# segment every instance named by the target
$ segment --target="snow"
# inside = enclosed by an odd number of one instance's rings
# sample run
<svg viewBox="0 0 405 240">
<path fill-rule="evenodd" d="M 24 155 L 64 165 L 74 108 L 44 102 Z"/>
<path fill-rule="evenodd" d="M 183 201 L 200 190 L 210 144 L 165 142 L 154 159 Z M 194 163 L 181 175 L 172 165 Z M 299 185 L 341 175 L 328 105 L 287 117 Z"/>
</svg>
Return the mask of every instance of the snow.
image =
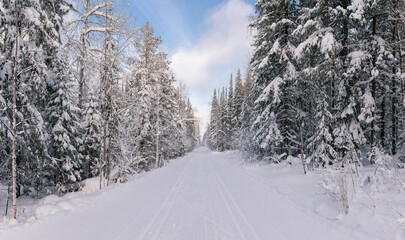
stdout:
<svg viewBox="0 0 405 240">
<path fill-rule="evenodd" d="M 365 4 L 363 0 L 354 0 L 352 3 L 347 9 L 351 11 L 350 18 L 355 19 L 353 20 L 365 21 L 364 16 L 364 6 Z"/>
<path fill-rule="evenodd" d="M 263 68 L 267 66 L 268 64 L 268 56 L 266 56 L 261 62 L 258 67 L 259 68 Z"/>
<path fill-rule="evenodd" d="M 298 59 L 300 59 L 304 57 L 305 50 L 306 51 L 310 51 L 311 47 L 316 46 L 320 48 L 321 53 L 323 53 L 327 59 L 331 56 L 328 55 L 332 52 L 336 45 L 336 42 L 333 34 L 331 33 L 332 29 L 330 28 L 322 28 L 321 30 L 317 31 L 314 33 L 304 41 L 298 45 L 294 52 L 294 57 Z M 311 24 L 313 24 L 312 21 Z"/>
<path fill-rule="evenodd" d="M 349 52 L 348 57 L 351 58 L 350 65 L 353 67 L 351 68 L 360 69 L 361 63 L 361 62 L 369 56 L 364 52 L 362 51 L 354 51 L 350 53 Z"/>
<path fill-rule="evenodd" d="M 90 32 L 100 32 L 104 33 L 111 30 L 107 29 L 109 28 L 103 27 L 90 27 L 86 29 L 85 34 L 88 34 Z"/>
<path fill-rule="evenodd" d="M 328 53 L 333 52 L 333 50 L 336 44 L 336 41 L 332 33 L 330 32 L 328 32 L 332 30 L 327 28 L 325 30 L 326 32 L 322 39 L 321 44 L 321 53 L 322 51 L 325 55 L 325 56 L 329 57 Z"/>
<path fill-rule="evenodd" d="M 280 85 L 284 83 L 283 79 L 279 77 L 277 77 L 273 79 L 263 91 L 263 92 L 259 98 L 255 101 L 255 103 L 268 101 L 269 97 L 269 95 L 272 93 L 270 92 L 274 92 L 273 101 L 273 103 L 278 103 L 280 102 L 279 93 L 280 89 Z"/>
<path fill-rule="evenodd" d="M 37 200 L 30 206 L 24 204 L 27 198 L 19 199 L 19 208 L 34 209 L 26 212 L 26 216 L 32 214 L 32 218 L 20 219 L 18 223 L 6 220 L 0 223 L 0 239 L 12 240 L 17 239 L 69 239 L 115 239 L 180 239 L 188 240 L 209 239 L 282 239 L 340 239 L 405 239 L 404 231 L 405 197 L 401 190 L 392 188 L 392 181 L 382 190 L 367 190 L 369 196 L 359 191 L 355 196 L 349 191 L 350 208 L 348 215 L 340 215 L 337 207 L 329 195 L 323 193 L 319 185 L 322 180 L 321 174 L 317 171 L 312 171 L 303 176 L 300 159 L 293 159 L 279 164 L 263 165 L 241 161 L 237 152 L 216 153 L 204 148 L 200 148 L 184 157 L 172 161 L 163 168 L 134 176 L 125 184 L 118 184 L 100 191 L 96 191 L 97 180 L 85 180 L 85 191 L 67 194 L 63 197 L 51 196 Z M 374 168 L 365 168 L 360 174 L 360 178 L 373 174 Z M 373 208 L 369 195 L 376 204 Z"/>
<path fill-rule="evenodd" d="M 42 24 L 40 20 L 40 15 L 37 10 L 31 7 L 27 7 L 29 8 L 25 8 L 25 16 L 27 16 L 31 22 L 32 22 L 37 26 L 41 26 Z"/>
</svg>

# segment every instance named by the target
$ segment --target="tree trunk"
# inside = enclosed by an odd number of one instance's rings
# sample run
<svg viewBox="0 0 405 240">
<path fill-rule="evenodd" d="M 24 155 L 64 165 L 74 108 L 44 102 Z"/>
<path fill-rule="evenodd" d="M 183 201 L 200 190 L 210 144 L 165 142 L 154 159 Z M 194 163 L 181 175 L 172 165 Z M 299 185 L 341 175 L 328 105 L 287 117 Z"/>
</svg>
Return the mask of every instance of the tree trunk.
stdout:
<svg viewBox="0 0 405 240">
<path fill-rule="evenodd" d="M 83 102 L 83 97 L 84 79 L 84 68 L 86 55 L 87 51 L 86 46 L 86 38 L 88 26 L 88 19 L 87 15 L 89 10 L 89 1 L 91 0 L 86 0 L 84 7 L 85 9 L 85 18 L 83 19 L 84 23 L 84 27 L 83 27 L 80 39 L 81 43 L 80 67 L 79 74 L 79 91 L 78 106 L 81 113 Z"/>
<path fill-rule="evenodd" d="M 157 90 L 158 91 L 157 96 L 157 113 L 156 118 L 157 116 L 156 129 L 156 158 L 155 160 L 156 168 L 160 168 L 159 151 L 160 150 L 159 147 L 160 129 L 160 119 L 159 115 L 160 97 L 159 86 Z"/>
<path fill-rule="evenodd" d="M 372 149 L 375 145 L 375 120 L 375 111 L 373 111 L 372 116 L 373 114 L 373 119 L 371 123 L 370 141 L 370 145 Z M 376 99 L 376 80 L 374 77 L 372 80 L 371 94 L 373 99 Z M 376 16 L 373 16 L 372 21 L 372 30 L 373 38 L 376 34 L 376 23 L 377 21 Z M 373 68 L 376 68 L 376 53 L 373 53 Z M 372 160 L 371 164 L 375 163 Z M 372 45 L 373 49 L 375 49 L 374 45 L 373 47 Z"/>
<path fill-rule="evenodd" d="M 111 165 L 111 159 L 112 143 L 112 138 L 111 131 L 109 131 L 109 138 L 107 158 L 107 167 L 106 171 L 107 177 L 106 175 L 107 187 L 109 184 L 110 179 Z"/>
<path fill-rule="evenodd" d="M 6 206 L 5 215 L 6 217 L 8 214 L 9 198 L 10 196 L 10 189 L 12 180 L 11 171 L 11 167 L 10 165 L 9 172 L 9 178 L 7 192 Z"/>
<path fill-rule="evenodd" d="M 383 89 L 382 94 L 382 100 L 380 116 L 381 122 L 380 139 L 381 137 L 381 145 L 384 150 L 385 146 L 385 99 L 386 91 L 385 93 L 384 88 L 381 89 Z"/>
<path fill-rule="evenodd" d="M 397 127 L 396 110 L 397 112 L 396 106 L 397 102 L 396 101 L 396 97 L 397 91 L 396 82 L 397 66 L 394 65 L 392 69 L 393 77 L 392 76 L 391 103 L 391 120 L 392 124 L 391 127 L 392 131 L 391 138 L 391 154 L 395 155 L 396 153 L 396 138 L 397 132 L 396 134 Z M 397 14 L 399 9 L 399 4 L 398 0 L 396 0 L 396 2 L 394 10 L 396 17 L 397 18 L 393 26 L 393 35 L 392 40 L 394 45 L 393 52 L 394 57 L 399 58 L 400 58 L 401 54 L 400 50 L 399 49 L 399 38 L 397 38 L 397 36 L 399 37 L 398 23 L 399 19 L 399 14 Z"/>
<path fill-rule="evenodd" d="M 401 74 L 401 78 L 402 78 L 403 68 L 403 63 L 401 45 L 400 28 L 399 23 L 400 25 L 400 20 L 401 14 L 400 16 L 399 0 L 396 0 L 396 8 L 398 15 L 397 13 L 396 26 L 396 34 L 398 43 L 397 52 L 398 50 L 399 65 L 399 69 Z M 402 79 L 400 79 L 401 85 L 401 100 L 405 99 L 404 98 L 404 83 Z"/>
<path fill-rule="evenodd" d="M 99 164 L 99 187 L 101 190 L 102 186 L 102 177 L 103 173 L 102 166 L 102 151 L 100 151 Z"/>
<path fill-rule="evenodd" d="M 15 2 L 15 18 L 16 22 L 15 43 L 15 52 L 14 73 L 13 98 L 13 130 L 12 135 L 13 133 L 12 140 L 12 170 L 13 192 L 13 218 L 16 219 L 17 217 L 17 204 L 16 197 L 17 193 L 16 174 L 17 176 L 16 169 L 16 95 L 17 73 L 17 68 L 18 60 L 17 62 L 18 52 L 18 40 L 19 36 L 18 27 L 18 15 L 17 0 Z"/>
</svg>

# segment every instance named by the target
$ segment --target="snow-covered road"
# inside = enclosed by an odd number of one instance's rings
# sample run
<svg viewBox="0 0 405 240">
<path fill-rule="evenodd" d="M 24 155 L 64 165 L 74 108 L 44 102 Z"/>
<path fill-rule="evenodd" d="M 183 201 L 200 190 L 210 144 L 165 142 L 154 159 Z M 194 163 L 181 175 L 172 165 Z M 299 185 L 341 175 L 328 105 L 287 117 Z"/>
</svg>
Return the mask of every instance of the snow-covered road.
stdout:
<svg viewBox="0 0 405 240">
<path fill-rule="evenodd" d="M 99 240 L 106 239 L 110 240 L 155 239 L 197 240 L 201 239 L 208 240 L 225 239 L 236 240 L 243 239 L 250 240 L 259 239 L 263 240 L 328 239 L 356 239 L 352 233 L 334 221 L 328 220 L 318 215 L 312 210 L 307 210 L 293 203 L 300 201 L 269 187 L 263 178 L 231 160 L 237 155 L 226 153 L 214 153 L 205 148 L 200 148 L 185 157 L 173 161 L 167 166 L 135 178 L 125 184 L 87 196 L 70 204 L 77 206 L 70 211 L 43 218 L 30 223 L 4 230 L 0 235 L 0 239 L 9 240 L 38 239 L 64 240 L 92 239 Z"/>
</svg>

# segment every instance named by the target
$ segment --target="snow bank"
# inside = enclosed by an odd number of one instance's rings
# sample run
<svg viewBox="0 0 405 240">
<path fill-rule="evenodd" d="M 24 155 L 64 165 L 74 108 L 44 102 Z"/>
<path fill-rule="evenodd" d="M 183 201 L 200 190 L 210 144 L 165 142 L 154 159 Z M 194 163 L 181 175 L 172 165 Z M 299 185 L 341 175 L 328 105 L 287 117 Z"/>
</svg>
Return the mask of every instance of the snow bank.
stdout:
<svg viewBox="0 0 405 240">
<path fill-rule="evenodd" d="M 100 189 L 100 181 L 99 177 L 95 177 L 93 178 L 87 179 L 82 182 L 82 191 L 86 193 L 89 193 L 97 191 Z"/>
<path fill-rule="evenodd" d="M 293 204 L 300 207 L 310 214 L 315 214 L 322 217 L 325 221 L 329 221 L 337 223 L 344 228 L 355 233 L 354 239 L 388 239 L 405 240 L 405 189 L 403 184 L 405 180 L 405 169 L 392 168 L 383 168 L 377 164 L 357 168 L 359 173 L 349 174 L 330 173 L 323 170 L 311 171 L 304 175 L 302 169 L 302 161 L 298 158 L 292 158 L 279 164 L 259 163 L 249 163 L 243 162 L 243 167 L 249 175 L 261 178 L 260 182 L 268 186 L 269 190 L 273 190 L 289 199 Z M 343 179 L 347 190 L 348 211 L 346 215 L 342 209 L 339 193 Z M 227 159 L 233 163 L 235 158 L 243 161 L 237 153 L 229 151 Z M 325 186 L 327 180 L 331 181 Z"/>
<path fill-rule="evenodd" d="M 51 215 L 57 214 L 58 213 L 64 210 L 57 205 L 53 204 L 43 204 L 45 205 L 41 205 L 36 208 L 35 211 L 34 217 L 37 219 Z"/>
</svg>

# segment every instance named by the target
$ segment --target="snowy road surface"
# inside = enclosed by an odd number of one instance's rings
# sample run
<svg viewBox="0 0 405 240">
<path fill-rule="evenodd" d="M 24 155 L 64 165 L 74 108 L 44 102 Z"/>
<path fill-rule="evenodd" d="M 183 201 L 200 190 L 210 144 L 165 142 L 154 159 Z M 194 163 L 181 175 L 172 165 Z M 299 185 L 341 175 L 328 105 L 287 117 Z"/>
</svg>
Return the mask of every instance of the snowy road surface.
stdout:
<svg viewBox="0 0 405 240">
<path fill-rule="evenodd" d="M 200 148 L 185 157 L 173 161 L 167 166 L 134 179 L 127 183 L 92 195 L 71 204 L 76 206 L 73 210 L 46 217 L 21 226 L 12 227 L 0 233 L 0 240 L 29 240 L 38 239 L 65 240 L 89 239 L 128 240 L 137 239 L 141 240 L 154 239 L 199 240 L 220 240 L 224 239 L 235 240 L 243 239 L 250 240 L 259 239 L 263 240 L 348 239 L 357 239 L 348 229 L 344 229 L 336 222 L 317 215 L 313 210 L 307 210 L 293 203 L 299 201 L 266 186 L 262 178 L 247 170 L 231 159 L 237 155 L 229 153 L 214 153 L 205 148 Z"/>
</svg>

